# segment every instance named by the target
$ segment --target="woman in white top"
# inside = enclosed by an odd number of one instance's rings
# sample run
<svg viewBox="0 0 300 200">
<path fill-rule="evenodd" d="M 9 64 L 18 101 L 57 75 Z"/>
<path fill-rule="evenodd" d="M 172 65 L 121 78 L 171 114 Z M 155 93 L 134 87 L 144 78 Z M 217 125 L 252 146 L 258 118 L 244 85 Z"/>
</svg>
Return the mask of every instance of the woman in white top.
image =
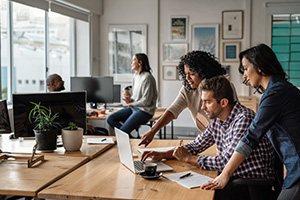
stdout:
<svg viewBox="0 0 300 200">
<path fill-rule="evenodd" d="M 165 126 L 171 121 L 177 118 L 184 109 L 188 108 L 197 127 L 201 131 L 203 131 L 209 123 L 209 119 L 201 108 L 201 91 L 198 87 L 200 83 L 203 79 L 209 78 L 220 75 L 224 75 L 226 72 L 219 62 L 216 60 L 214 56 L 207 52 L 201 51 L 192 51 L 181 57 L 177 69 L 183 81 L 183 85 L 180 90 L 178 95 L 172 104 L 168 108 L 159 120 L 155 124 L 150 130 L 142 135 L 142 139 L 139 145 L 143 144 L 146 146 L 152 141 L 156 132 Z M 235 98 L 237 101 L 237 96 L 234 87 Z"/>
<path fill-rule="evenodd" d="M 151 73 L 151 67 L 150 67 L 147 55 L 142 53 L 138 53 L 133 56 L 131 63 L 132 68 L 135 72 L 133 78 L 132 87 L 132 91 L 133 95 L 128 97 L 123 97 L 123 100 L 126 104 L 128 106 L 112 114 L 107 118 L 107 122 L 112 128 L 116 127 L 129 134 L 132 139 L 131 132 L 142 124 L 146 123 L 154 114 L 156 108 L 157 94 L 156 83 L 154 78 Z"/>
</svg>

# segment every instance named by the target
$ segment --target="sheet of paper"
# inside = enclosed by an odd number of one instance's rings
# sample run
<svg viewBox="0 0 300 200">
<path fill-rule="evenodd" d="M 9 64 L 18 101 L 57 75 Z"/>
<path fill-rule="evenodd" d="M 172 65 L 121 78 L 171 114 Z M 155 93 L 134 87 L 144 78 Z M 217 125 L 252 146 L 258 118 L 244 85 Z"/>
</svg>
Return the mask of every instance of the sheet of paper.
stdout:
<svg viewBox="0 0 300 200">
<path fill-rule="evenodd" d="M 184 172 L 168 174 L 163 174 L 164 177 L 172 181 L 176 182 L 181 185 L 190 189 L 193 188 L 199 187 L 204 184 L 213 179 L 209 177 L 192 171 L 186 171 Z M 180 179 L 180 177 L 191 172 L 191 175 L 184 178 Z"/>
<path fill-rule="evenodd" d="M 151 151 L 164 152 L 175 148 L 175 146 L 170 146 L 172 147 L 165 147 L 151 148 L 145 148 L 137 149 L 138 152 L 142 154 L 144 151 Z"/>
<path fill-rule="evenodd" d="M 90 144 L 114 144 L 113 138 L 87 138 L 87 143 Z"/>
</svg>

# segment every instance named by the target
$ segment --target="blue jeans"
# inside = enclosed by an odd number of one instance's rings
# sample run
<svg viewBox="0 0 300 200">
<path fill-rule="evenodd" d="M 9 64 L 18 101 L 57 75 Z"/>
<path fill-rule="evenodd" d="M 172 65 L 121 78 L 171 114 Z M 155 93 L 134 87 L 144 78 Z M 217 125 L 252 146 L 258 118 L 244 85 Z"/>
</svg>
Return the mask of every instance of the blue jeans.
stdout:
<svg viewBox="0 0 300 200">
<path fill-rule="evenodd" d="M 110 127 L 114 128 L 116 127 L 125 132 L 128 133 L 131 138 L 133 137 L 129 134 L 137 128 L 142 124 L 145 124 L 148 120 L 152 118 L 153 115 L 151 115 L 137 108 L 127 107 L 124 108 L 108 116 L 107 120 L 106 120 Z"/>
</svg>

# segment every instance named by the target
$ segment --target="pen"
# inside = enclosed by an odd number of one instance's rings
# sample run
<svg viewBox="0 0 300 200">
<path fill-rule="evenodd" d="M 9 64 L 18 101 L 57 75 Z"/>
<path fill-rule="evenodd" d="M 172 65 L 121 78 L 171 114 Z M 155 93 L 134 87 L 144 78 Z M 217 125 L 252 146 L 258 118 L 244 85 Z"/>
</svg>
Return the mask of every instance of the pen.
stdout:
<svg viewBox="0 0 300 200">
<path fill-rule="evenodd" d="M 179 177 L 179 179 L 181 179 L 192 175 L 190 172 L 186 174 Z"/>
<path fill-rule="evenodd" d="M 105 138 L 101 140 L 101 142 L 106 141 L 106 138 Z"/>
<path fill-rule="evenodd" d="M 182 146 L 183 142 L 183 140 L 180 140 L 180 145 L 178 146 Z"/>
</svg>

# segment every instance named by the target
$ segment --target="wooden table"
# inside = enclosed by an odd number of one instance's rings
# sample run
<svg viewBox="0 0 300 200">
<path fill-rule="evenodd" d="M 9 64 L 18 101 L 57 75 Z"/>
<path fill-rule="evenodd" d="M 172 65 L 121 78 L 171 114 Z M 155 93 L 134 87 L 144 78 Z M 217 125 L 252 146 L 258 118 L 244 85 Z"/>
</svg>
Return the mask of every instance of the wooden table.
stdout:
<svg viewBox="0 0 300 200">
<path fill-rule="evenodd" d="M 146 180 L 133 173 L 119 162 L 118 150 L 116 145 L 98 157 L 59 180 L 43 190 L 38 195 L 39 198 L 55 199 L 122 199 L 177 199 L 213 199 L 214 191 L 208 191 L 197 188 L 193 189 L 188 189 L 176 183 L 162 177 L 156 180 Z M 174 168 L 174 171 L 164 173 L 172 173 L 186 171 L 190 170 L 209 176 L 213 178 L 217 176 L 217 172 L 215 171 L 202 170 L 194 166 L 175 160 L 169 160 L 165 162 Z M 180 141 L 176 140 L 154 140 L 148 147 L 164 147 L 178 145 Z M 136 145 L 141 141 L 135 139 L 131 140 L 133 152 L 137 153 L 136 148 L 140 148 Z M 215 155 L 215 146 L 207 153 Z"/>
<path fill-rule="evenodd" d="M 87 138 L 90 137 L 96 137 L 100 138 L 103 137 L 111 137 L 115 138 L 112 136 L 84 136 L 83 142 L 80 151 L 65 151 L 64 147 L 59 147 L 55 150 L 54 151 L 49 153 L 45 152 L 41 152 L 37 151 L 38 154 L 49 155 L 53 155 L 74 156 L 82 156 L 87 157 L 90 159 L 92 159 L 98 156 L 105 151 L 113 146 L 115 144 L 101 144 L 97 145 L 91 144 L 87 144 Z M 34 139 L 26 139 L 22 140 L 18 139 L 9 139 L 9 135 L 2 135 L 2 137 L 0 137 L 0 148 L 2 151 L 14 153 L 32 153 L 33 147 L 36 143 Z"/>
<path fill-rule="evenodd" d="M 17 159 L 14 161 L 5 160 L 0 162 L 0 195 L 8 195 L 27 196 L 36 197 L 38 192 L 72 171 L 85 163 L 89 160 L 87 157 L 70 157 L 54 155 L 52 156 L 45 156 L 45 160 L 43 163 L 37 164 L 32 168 L 27 168 L 27 160 L 21 159 Z"/>
</svg>

